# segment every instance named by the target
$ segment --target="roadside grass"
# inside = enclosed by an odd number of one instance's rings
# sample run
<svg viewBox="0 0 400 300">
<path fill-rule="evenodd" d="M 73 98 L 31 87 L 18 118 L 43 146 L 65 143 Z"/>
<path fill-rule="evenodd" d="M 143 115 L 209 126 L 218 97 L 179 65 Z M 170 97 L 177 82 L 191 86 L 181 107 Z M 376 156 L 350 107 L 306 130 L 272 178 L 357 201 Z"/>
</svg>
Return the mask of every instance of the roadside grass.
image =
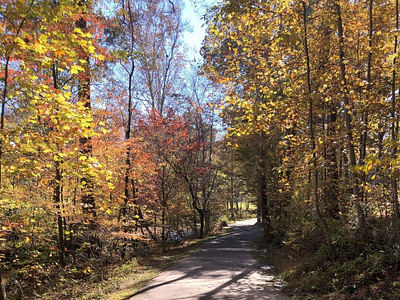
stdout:
<svg viewBox="0 0 400 300">
<path fill-rule="evenodd" d="M 254 244 L 255 252 L 256 257 L 258 261 L 264 265 L 271 267 L 270 272 L 282 281 L 283 279 L 284 272 L 289 272 L 296 267 L 296 261 L 291 258 L 290 252 L 288 247 L 284 247 L 280 245 L 272 243 L 267 243 L 261 235 Z"/>
</svg>

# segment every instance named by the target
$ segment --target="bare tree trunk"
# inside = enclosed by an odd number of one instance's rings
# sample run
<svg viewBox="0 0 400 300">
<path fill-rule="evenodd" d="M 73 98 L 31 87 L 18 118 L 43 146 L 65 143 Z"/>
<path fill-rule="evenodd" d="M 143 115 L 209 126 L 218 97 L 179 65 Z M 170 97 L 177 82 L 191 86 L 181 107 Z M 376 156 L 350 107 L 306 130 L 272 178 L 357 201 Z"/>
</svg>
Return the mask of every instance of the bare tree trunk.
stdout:
<svg viewBox="0 0 400 300">
<path fill-rule="evenodd" d="M 166 239 L 165 233 L 166 215 L 165 211 L 165 207 L 162 208 L 161 224 L 162 228 L 161 229 L 161 239 L 162 243 L 164 243 Z"/>
<path fill-rule="evenodd" d="M 196 212 L 194 209 L 193 214 L 193 227 L 194 231 L 193 236 L 196 237 L 197 237 L 197 231 L 198 233 L 197 227 L 197 223 Z"/>
<path fill-rule="evenodd" d="M 204 224 L 205 220 L 204 211 L 202 210 L 198 210 L 200 221 L 200 226 L 199 239 L 202 239 L 203 238 L 204 230 Z"/>
<path fill-rule="evenodd" d="M 327 174 L 327 187 L 325 196 L 327 200 L 328 208 L 328 216 L 335 219 L 339 219 L 340 213 L 339 215 L 340 207 L 338 193 L 339 171 L 337 156 L 337 149 L 335 145 L 329 138 L 334 138 L 336 131 L 335 127 L 337 118 L 336 107 L 334 104 L 329 107 L 329 113 L 327 119 L 327 131 L 328 143 L 326 151 Z"/>
<path fill-rule="evenodd" d="M 122 210 L 122 215 L 125 219 L 127 212 L 127 208 L 130 197 L 130 182 L 134 185 L 134 180 L 130 180 L 131 172 L 131 147 L 130 142 L 131 134 L 132 112 L 132 84 L 133 74 L 135 67 L 134 62 L 132 62 L 132 66 L 129 75 L 128 98 L 128 119 L 126 128 L 125 133 L 125 139 L 127 143 L 126 158 L 126 162 L 125 160 L 126 167 L 124 179 L 124 202 Z M 132 191 L 134 195 L 135 192 L 135 186 L 132 186 Z"/>
<path fill-rule="evenodd" d="M 64 251 L 65 247 L 64 238 L 64 229 L 62 215 L 62 211 L 61 213 L 62 208 L 61 193 L 61 183 L 62 177 L 60 168 L 59 163 L 57 160 L 55 163 L 55 184 L 54 188 L 53 201 L 56 207 L 57 211 L 58 238 L 59 258 L 59 264 L 62 266 L 66 265 L 65 264 L 65 255 Z"/>
<path fill-rule="evenodd" d="M 1 97 L 1 104 L 0 127 L 0 133 L 3 134 L 2 130 L 3 131 L 5 127 L 5 112 L 6 104 L 8 93 L 9 68 L 10 66 L 10 57 L 9 53 L 6 53 L 5 65 L 4 70 L 4 76 L 3 80 L 4 82 L 4 86 Z M 3 161 L 3 142 L 4 144 L 3 138 L 0 138 L 0 190 L 1 190 L 3 183 L 2 171 Z M 26 20 L 25 16 L 21 21 L 16 32 L 15 36 L 19 35 Z M 31 9 L 33 4 L 34 4 L 34 1 L 31 1 L 29 6 L 29 10 Z"/>
<path fill-rule="evenodd" d="M 323 199 L 325 199 L 327 216 L 331 218 L 338 219 L 340 215 L 339 212 L 340 208 L 338 186 L 339 178 L 338 153 L 339 153 L 337 145 L 334 141 L 336 137 L 337 115 L 339 108 L 337 101 L 330 101 L 324 104 L 326 111 L 326 115 L 323 119 L 322 129 L 325 133 L 324 152 L 324 163 L 326 166 L 324 169 L 325 174 L 324 192 Z M 329 70 L 329 59 L 331 48 L 331 37 L 332 33 L 328 26 L 329 25 L 324 25 L 319 52 L 319 65 L 314 67 L 320 70 Z"/>
<path fill-rule="evenodd" d="M 135 195 L 135 190 L 134 181 L 130 180 L 131 172 L 131 144 L 130 146 L 132 119 L 133 99 L 132 92 L 133 76 L 135 69 L 135 62 L 133 56 L 131 58 L 131 65 L 130 69 L 128 73 L 128 108 L 127 110 L 128 114 L 128 118 L 125 130 L 125 139 L 127 143 L 126 158 L 125 165 L 124 188 L 124 203 L 122 209 L 122 215 L 124 219 L 127 213 L 127 209 L 128 203 L 131 197 L 130 194 L 130 181 L 132 185 L 132 191 Z M 132 12 L 131 7 L 131 3 L 128 1 L 126 5 L 129 19 L 128 22 L 130 33 L 130 50 L 133 55 L 135 38 L 134 33 L 134 21 Z M 125 70 L 128 71 L 128 69 Z"/>
</svg>

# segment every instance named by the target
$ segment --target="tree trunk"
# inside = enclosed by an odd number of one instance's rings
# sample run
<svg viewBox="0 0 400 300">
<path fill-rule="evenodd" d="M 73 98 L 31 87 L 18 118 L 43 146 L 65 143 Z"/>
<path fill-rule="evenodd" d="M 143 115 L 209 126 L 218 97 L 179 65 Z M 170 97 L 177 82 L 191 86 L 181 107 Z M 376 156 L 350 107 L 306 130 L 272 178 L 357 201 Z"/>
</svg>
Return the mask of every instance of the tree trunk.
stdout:
<svg viewBox="0 0 400 300">
<path fill-rule="evenodd" d="M 230 215 L 232 220 L 235 219 L 234 202 L 234 190 L 233 173 L 233 164 L 231 161 L 230 183 Z"/>
<path fill-rule="evenodd" d="M 193 214 L 193 230 L 194 228 L 193 236 L 196 237 L 197 237 L 198 230 L 197 229 L 197 223 L 196 212 L 194 209 Z"/>
<path fill-rule="evenodd" d="M 311 73 L 309 51 L 308 47 L 307 24 L 307 9 L 306 4 L 303 0 L 302 4 L 303 8 L 303 22 L 304 44 L 304 50 L 306 58 L 307 78 L 307 86 L 309 101 L 309 118 L 310 136 L 312 151 L 314 175 L 314 190 L 313 188 L 314 196 L 314 204 L 318 219 L 320 221 L 324 231 L 325 238 L 331 250 L 333 251 L 333 247 L 328 238 L 328 229 L 327 224 L 321 213 L 320 208 L 318 189 L 318 183 L 319 175 L 318 177 L 317 151 L 314 133 L 314 127 L 313 104 L 312 88 L 311 79 Z"/>
<path fill-rule="evenodd" d="M 397 61 L 396 57 L 398 44 L 398 40 L 397 35 L 395 35 L 394 46 L 394 52 L 393 65 L 391 89 L 392 94 L 391 113 L 392 122 L 391 125 L 391 138 L 394 145 L 398 144 L 397 143 L 397 137 L 398 133 L 396 129 L 396 125 L 398 121 L 398 116 L 396 110 L 396 76 L 397 78 L 396 69 Z M 396 230 L 398 242 L 400 244 L 399 220 L 400 218 L 399 208 L 398 191 L 398 185 L 396 177 L 392 175 L 391 177 L 392 195 L 392 201 L 393 205 L 395 222 L 396 226 Z M 399 29 L 399 2 L 400 1 L 396 0 L 396 33 Z M 394 160 L 396 157 L 397 151 L 397 147 L 393 147 L 391 155 Z"/>
<path fill-rule="evenodd" d="M 199 237 L 197 238 L 201 239 L 203 238 L 204 230 L 204 222 L 205 220 L 204 215 L 204 211 L 200 209 L 198 209 L 200 225 Z"/>
<path fill-rule="evenodd" d="M 3 131 L 5 127 L 5 112 L 6 104 L 8 93 L 9 68 L 10 66 L 10 56 L 7 52 L 6 54 L 4 71 L 4 75 L 3 79 L 4 83 L 1 100 L 1 104 L 0 127 L 0 132 L 3 136 Z M 3 142 L 4 144 L 3 138 L 0 138 L 0 190 L 1 190 L 3 183 L 2 169 L 3 163 Z M 15 37 L 17 37 L 20 33 L 23 26 L 26 20 L 25 16 L 20 23 L 16 32 Z M 33 0 L 30 4 L 30 8 L 33 6 L 34 2 Z"/>
<path fill-rule="evenodd" d="M 89 54 L 83 52 L 82 50 L 81 60 L 86 62 L 81 65 L 85 71 L 81 74 L 79 74 L 78 81 L 78 101 L 82 104 L 89 114 L 91 110 L 90 89 L 90 59 Z M 94 216 L 96 216 L 95 205 L 95 200 L 93 192 L 94 186 L 93 179 L 90 175 L 86 175 L 81 180 L 84 185 L 82 194 L 81 198 L 82 206 L 83 213 L 87 214 L 90 213 Z M 79 139 L 80 151 L 83 156 L 88 157 L 92 157 L 92 141 L 90 137 L 81 136 Z M 87 23 L 82 16 L 78 21 L 77 19 L 75 26 L 85 32 L 87 28 Z M 83 0 L 82 1 L 78 1 L 78 5 L 83 7 L 87 2 Z"/>
<path fill-rule="evenodd" d="M 125 139 L 127 143 L 126 158 L 126 162 L 125 160 L 126 167 L 124 179 L 124 203 L 122 209 L 122 215 L 125 220 L 127 212 L 127 208 L 130 197 L 130 182 L 132 183 L 133 194 L 135 193 L 134 180 L 130 181 L 131 172 L 131 147 L 130 143 L 131 135 L 132 112 L 133 106 L 132 92 L 133 76 L 135 69 L 135 62 L 133 56 L 131 59 L 131 67 L 128 73 L 128 108 L 127 110 L 128 114 L 128 118 L 125 130 Z M 129 19 L 130 35 L 130 51 L 133 52 L 134 50 L 134 43 L 135 39 L 134 34 L 134 22 L 130 4 L 128 1 L 127 7 Z"/>
<path fill-rule="evenodd" d="M 264 233 L 264 237 L 267 242 L 272 241 L 274 237 L 272 224 L 269 212 L 267 189 L 267 182 L 265 166 L 264 140 L 265 132 L 261 131 L 260 133 L 258 165 L 259 193 L 259 209 L 261 217 L 261 222 L 263 227 Z"/>
<path fill-rule="evenodd" d="M 61 199 L 61 182 L 62 178 L 59 163 L 57 160 L 55 163 L 55 183 L 54 190 L 53 201 L 55 204 L 57 211 L 58 236 L 59 259 L 59 264 L 62 266 L 66 265 L 65 264 L 65 260 L 64 258 L 65 254 L 64 233 L 64 229 L 61 208 L 62 210 L 61 204 L 62 206 Z"/>
<path fill-rule="evenodd" d="M 55 167 L 54 189 L 53 196 L 53 202 L 57 211 L 58 240 L 59 259 L 59 263 L 61 266 L 65 266 L 65 252 L 64 233 L 64 229 L 62 215 L 62 175 L 60 167 L 60 162 L 58 159 L 62 159 L 59 157 L 54 163 Z M 56 66 L 57 65 L 53 64 L 52 72 L 53 80 L 53 85 L 54 89 L 58 90 L 58 79 Z M 58 153 L 62 151 L 62 149 L 58 149 Z M 52 127 L 51 130 L 55 130 Z"/>
<path fill-rule="evenodd" d="M 368 45 L 367 68 L 367 72 L 366 79 L 367 83 L 365 99 L 366 99 L 366 104 L 364 108 L 362 119 L 362 123 L 363 129 L 361 136 L 360 155 L 359 163 L 360 167 L 364 162 L 365 157 L 366 158 L 367 147 L 368 127 L 368 109 L 370 96 L 371 86 L 371 79 L 372 57 L 372 46 L 373 24 L 373 0 L 368 0 L 369 12 L 369 24 Z M 362 182 L 360 190 L 360 200 L 363 204 L 366 200 L 365 197 L 366 175 L 363 171 L 361 178 L 361 182 Z"/>
<path fill-rule="evenodd" d="M 8 73 L 9 63 L 10 57 L 8 56 L 7 55 L 5 65 L 4 86 L 2 94 L 1 105 L 0 127 L 0 132 L 3 136 L 3 132 L 5 124 L 5 106 L 7 97 L 8 87 Z M 2 164 L 3 156 L 3 139 L 1 136 L 0 143 L 0 190 L 1 190 L 3 183 L 2 173 L 2 169 L 3 163 Z"/>
<path fill-rule="evenodd" d="M 0 285 L 1 289 L 0 294 L 0 300 L 7 300 L 6 290 L 5 287 L 5 283 L 3 282 L 2 275 L 2 270 L 0 270 Z"/>
<path fill-rule="evenodd" d="M 162 230 L 161 233 L 161 237 L 162 243 L 164 243 L 166 239 L 165 234 L 165 209 L 163 206 L 162 210 L 161 223 L 162 228 L 160 229 Z"/>
<path fill-rule="evenodd" d="M 349 153 L 349 164 L 351 180 L 352 184 L 353 194 L 355 198 L 355 204 L 357 212 L 358 218 L 358 226 L 360 231 L 364 231 L 366 225 L 366 221 L 365 214 L 360 202 L 361 198 L 360 192 L 359 179 L 358 175 L 355 170 L 357 165 L 355 152 L 354 141 L 352 130 L 352 125 L 351 108 L 347 84 L 347 79 L 345 66 L 344 59 L 345 61 L 344 46 L 344 35 L 341 11 L 341 7 L 339 3 L 335 2 L 334 6 L 337 17 L 337 26 L 339 42 L 339 54 L 340 74 L 340 78 L 342 83 L 343 89 L 343 101 L 345 109 L 344 110 L 346 128 L 346 132 L 347 146 Z"/>
<path fill-rule="evenodd" d="M 209 210 L 205 210 L 204 217 L 204 232 L 207 236 L 209 234 L 210 230 L 210 212 Z"/>
<path fill-rule="evenodd" d="M 266 177 L 264 170 L 260 170 L 259 179 L 260 196 L 261 208 L 260 207 L 261 213 L 261 219 L 264 232 L 264 237 L 267 242 L 269 242 L 273 240 L 275 236 L 274 237 L 273 231 L 272 224 L 269 213 L 268 200 L 267 190 Z"/>
<path fill-rule="evenodd" d="M 330 142 L 329 137 L 335 137 L 336 131 L 335 129 L 337 117 L 336 111 L 336 107 L 331 107 L 330 112 L 328 116 L 327 129 L 327 133 L 329 145 L 327 145 L 326 156 L 326 161 L 328 165 L 327 170 L 327 187 L 325 196 L 327 200 L 328 208 L 328 216 L 335 219 L 339 218 L 340 205 L 339 204 L 338 191 L 339 171 L 337 159 L 337 152 L 334 143 Z"/>
<path fill-rule="evenodd" d="M 122 215 L 125 220 L 125 218 L 127 213 L 127 209 L 128 203 L 130 199 L 130 187 L 129 185 L 131 173 L 131 149 L 130 142 L 131 134 L 132 112 L 132 82 L 133 74 L 135 67 L 134 63 L 132 61 L 132 66 L 131 70 L 129 74 L 128 97 L 128 119 L 126 128 L 125 133 L 125 139 L 127 143 L 126 158 L 126 162 L 125 160 L 126 166 L 124 180 L 124 202 L 122 210 Z M 133 188 L 133 193 L 134 191 L 134 185 Z"/>
</svg>

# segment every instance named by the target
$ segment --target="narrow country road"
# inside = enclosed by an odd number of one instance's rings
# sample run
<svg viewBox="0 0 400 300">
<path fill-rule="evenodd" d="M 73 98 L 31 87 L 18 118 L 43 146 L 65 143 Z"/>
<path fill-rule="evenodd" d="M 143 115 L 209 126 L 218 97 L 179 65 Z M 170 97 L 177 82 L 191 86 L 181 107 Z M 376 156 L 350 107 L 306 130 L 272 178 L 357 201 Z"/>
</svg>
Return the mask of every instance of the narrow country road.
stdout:
<svg viewBox="0 0 400 300">
<path fill-rule="evenodd" d="M 288 299 L 274 285 L 274 277 L 264 272 L 269 268 L 257 262 L 252 253 L 252 244 L 261 233 L 261 229 L 253 225 L 256 220 L 252 219 L 231 224 L 232 233 L 215 239 L 202 245 L 196 252 L 175 264 L 152 280 L 149 285 L 136 293 L 130 300 L 166 300 L 189 299 L 265 299 L 281 300 Z"/>
</svg>

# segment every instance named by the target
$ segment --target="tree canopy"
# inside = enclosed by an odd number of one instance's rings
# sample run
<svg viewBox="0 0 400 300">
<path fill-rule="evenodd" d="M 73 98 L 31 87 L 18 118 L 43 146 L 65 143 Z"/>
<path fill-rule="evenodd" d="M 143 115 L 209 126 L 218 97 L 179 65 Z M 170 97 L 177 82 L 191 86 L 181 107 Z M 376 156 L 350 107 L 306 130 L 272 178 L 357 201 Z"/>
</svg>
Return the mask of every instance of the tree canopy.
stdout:
<svg viewBox="0 0 400 300">
<path fill-rule="evenodd" d="M 224 0 L 209 8 L 204 17 L 206 33 L 199 58 L 193 61 L 183 38 L 189 24 L 183 15 L 184 0 L 105 1 L 91 0 L 0 0 L 0 263 L 1 299 L 17 299 L 55 293 L 68 297 L 67 281 L 85 279 L 95 273 L 107 278 L 105 266 L 121 263 L 160 249 L 164 251 L 188 238 L 200 238 L 218 230 L 220 222 L 248 216 L 255 216 L 264 230 L 264 242 L 289 252 L 298 265 L 286 274 L 292 291 L 304 291 L 318 277 L 319 286 L 308 292 L 350 295 L 355 297 L 392 296 L 397 292 L 399 274 L 400 214 L 398 194 L 399 162 L 399 81 L 398 48 L 399 14 L 397 0 L 327 1 Z M 317 258 L 301 264 L 305 252 Z"/>
</svg>

